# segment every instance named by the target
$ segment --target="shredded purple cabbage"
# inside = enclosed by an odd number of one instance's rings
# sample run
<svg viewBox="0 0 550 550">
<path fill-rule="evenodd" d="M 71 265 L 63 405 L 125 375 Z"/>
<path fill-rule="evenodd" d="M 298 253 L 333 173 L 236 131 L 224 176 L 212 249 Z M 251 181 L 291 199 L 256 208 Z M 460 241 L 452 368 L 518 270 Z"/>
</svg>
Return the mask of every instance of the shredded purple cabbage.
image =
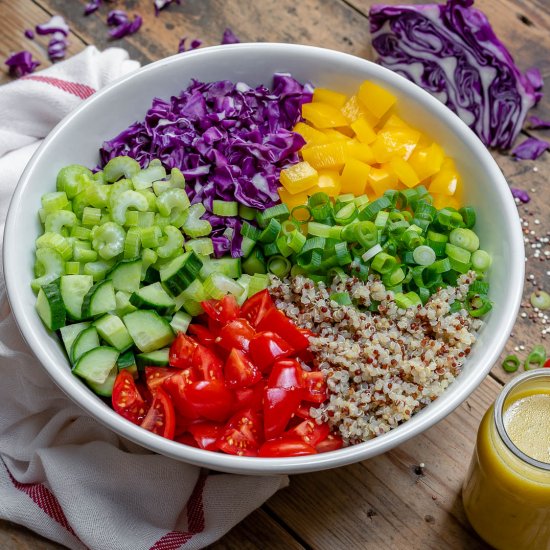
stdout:
<svg viewBox="0 0 550 550">
<path fill-rule="evenodd" d="M 546 141 L 531 137 L 529 137 L 511 150 L 511 154 L 517 159 L 526 160 L 535 160 L 541 156 L 546 150 L 550 148 L 550 143 Z"/>
<path fill-rule="evenodd" d="M 49 58 L 52 62 L 58 61 L 64 59 L 66 54 L 66 50 L 68 46 L 68 42 L 66 37 L 61 32 L 57 32 L 53 34 L 53 35 L 48 44 L 47 50 Z"/>
<path fill-rule="evenodd" d="M 528 117 L 528 122 L 529 128 L 534 129 L 550 129 L 550 121 L 542 119 L 537 116 L 533 115 Z"/>
<path fill-rule="evenodd" d="M 85 5 L 84 15 L 87 16 L 93 13 L 99 9 L 101 5 L 101 0 L 91 0 Z"/>
<path fill-rule="evenodd" d="M 213 199 L 235 200 L 244 205 L 263 210 L 279 202 L 277 190 L 280 170 L 299 160 L 298 151 L 304 144 L 303 138 L 291 130 L 301 118 L 301 105 L 312 100 L 312 86 L 302 85 L 287 74 L 274 74 L 272 91 L 263 86 L 253 88 L 243 83 L 224 81 L 205 83 L 194 80 L 186 90 L 167 101 L 155 98 L 143 122 L 136 122 L 112 139 L 104 142 L 100 152 L 102 166 L 115 156 L 126 155 L 133 157 L 144 167 L 154 158 L 159 158 L 167 169 L 180 168 L 186 179 L 188 193 L 192 203 L 202 202 L 207 210 L 206 218 L 212 223 L 216 250 L 220 253 L 224 247 L 235 256 L 240 256 L 240 222 L 237 218 L 217 217 L 212 214 Z M 231 240 L 222 234 L 228 226 L 235 229 Z"/>
<path fill-rule="evenodd" d="M 24 36 L 29 39 L 32 40 L 34 39 L 35 35 L 34 31 L 31 29 L 26 29 L 24 32 Z"/>
<path fill-rule="evenodd" d="M 180 0 L 154 0 L 155 14 L 157 16 L 159 15 L 160 11 L 167 7 L 168 6 L 173 2 L 175 1 L 178 5 L 180 4 Z"/>
<path fill-rule="evenodd" d="M 178 47 L 178 53 L 182 53 L 196 49 L 202 45 L 202 41 L 198 39 L 193 39 L 190 43 L 189 48 L 186 47 L 186 45 L 187 37 L 183 37 L 180 41 Z"/>
<path fill-rule="evenodd" d="M 142 24 L 142 19 L 140 15 L 135 15 L 133 20 L 131 20 L 125 10 L 112 10 L 108 13 L 107 20 L 107 25 L 115 27 L 109 31 L 109 34 L 112 39 L 120 39 L 126 36 L 133 34 L 138 31 Z"/>
<path fill-rule="evenodd" d="M 10 75 L 14 77 L 21 77 L 31 73 L 41 64 L 37 61 L 32 59 L 32 54 L 25 50 L 11 54 L 4 62 L 8 66 Z"/>
<path fill-rule="evenodd" d="M 447 0 L 447 4 L 403 5 L 397 6 L 375 5 L 370 9 L 369 16 L 373 47 L 379 56 L 378 62 L 411 80 L 442 101 L 473 129 L 486 145 L 506 149 L 510 147 L 522 128 L 527 112 L 541 98 L 532 85 L 536 80 L 535 72 L 522 75 L 509 52 L 496 36 L 486 16 L 480 11 L 472 7 L 474 0 Z"/>
<path fill-rule="evenodd" d="M 57 15 L 53 15 L 49 22 L 42 24 L 36 26 L 35 29 L 38 35 L 46 35 L 50 34 L 59 33 L 63 34 L 64 36 L 68 36 L 69 32 L 69 28 L 63 17 Z"/>
<path fill-rule="evenodd" d="M 526 203 L 530 202 L 530 197 L 527 191 L 517 188 L 510 188 L 513 197 L 519 199 L 521 202 Z"/>
<path fill-rule="evenodd" d="M 221 43 L 222 45 L 227 44 L 240 43 L 240 41 L 230 28 L 229 27 L 225 29 L 223 34 Z"/>
</svg>

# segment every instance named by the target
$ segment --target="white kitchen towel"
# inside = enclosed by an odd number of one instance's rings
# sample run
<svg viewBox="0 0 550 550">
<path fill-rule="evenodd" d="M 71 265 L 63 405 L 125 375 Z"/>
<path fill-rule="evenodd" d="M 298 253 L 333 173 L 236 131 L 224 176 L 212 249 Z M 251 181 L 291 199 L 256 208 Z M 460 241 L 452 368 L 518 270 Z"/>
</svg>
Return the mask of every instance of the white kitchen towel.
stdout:
<svg viewBox="0 0 550 550">
<path fill-rule="evenodd" d="M 213 543 L 289 481 L 285 476 L 253 477 L 211 473 L 152 453 L 124 440 L 91 418 L 58 389 L 22 339 L 9 308 L 3 277 L 0 281 L 0 517 L 25 526 L 70 548 L 101 550 L 168 550 L 182 548 L 197 549 Z M 18 179 L 31 155 L 54 125 L 87 97 L 116 78 L 140 66 L 124 50 L 113 48 L 100 52 L 94 46 L 64 62 L 0 87 L 0 226 L 2 236 L 8 204 Z M 29 205 L 30 214 L 36 205 Z"/>
</svg>

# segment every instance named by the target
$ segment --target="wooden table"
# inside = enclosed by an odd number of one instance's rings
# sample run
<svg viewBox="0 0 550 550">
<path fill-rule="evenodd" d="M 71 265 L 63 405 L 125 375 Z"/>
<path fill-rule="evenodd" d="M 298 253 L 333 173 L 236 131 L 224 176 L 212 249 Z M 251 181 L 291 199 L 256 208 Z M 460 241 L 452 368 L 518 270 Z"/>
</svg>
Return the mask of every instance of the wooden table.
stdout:
<svg viewBox="0 0 550 550">
<path fill-rule="evenodd" d="M 471 455 L 478 425 L 483 414 L 509 377 L 498 363 L 474 394 L 453 414 L 426 432 L 392 451 L 365 462 L 330 471 L 292 477 L 289 488 L 282 490 L 214 545 L 215 549 L 287 549 L 309 548 L 333 550 L 337 548 L 452 549 L 473 549 L 485 547 L 469 526 L 461 504 L 460 489 Z M 0 0 L 0 60 L 13 50 L 28 49 L 47 67 L 43 40 L 30 41 L 23 36 L 23 31 L 47 20 L 51 14 L 63 14 L 71 28 L 69 54 L 77 53 L 90 43 L 104 48 L 112 44 L 126 48 L 132 57 L 146 63 L 176 53 L 179 40 L 184 36 L 202 39 L 205 46 L 219 44 L 224 28 L 229 26 L 242 41 L 273 41 L 309 44 L 335 49 L 372 59 L 367 14 L 372 0 L 266 0 L 259 2 L 239 2 L 235 0 L 185 0 L 154 17 L 151 0 L 129 0 L 115 5 L 142 14 L 144 21 L 141 31 L 127 39 L 111 43 L 108 39 L 105 17 L 106 8 L 89 17 L 82 16 L 84 0 Z M 477 5 L 489 15 L 497 35 L 508 45 L 522 69 L 537 65 L 546 77 L 550 77 L 550 6 L 546 0 L 478 0 Z M 525 305 L 536 286 L 550 291 L 550 263 L 544 253 L 550 246 L 542 242 L 541 260 L 533 259 L 535 236 L 544 237 L 550 229 L 550 222 L 546 217 L 550 199 L 544 188 L 550 178 L 550 154 L 546 154 L 536 162 L 514 162 L 508 155 L 494 154 L 511 186 L 528 190 L 535 200 L 520 208 L 520 214 L 530 223 L 525 232 L 536 231 L 529 236 Z M 533 345 L 542 341 L 543 321 L 525 306 L 503 355 L 516 352 L 523 360 Z M 18 526 L 0 521 L 0 548 L 7 550 L 23 549 L 50 550 L 59 547 Z M 550 102 L 544 98 L 535 113 L 544 118 L 550 119 Z M 419 476 L 417 465 L 425 463 L 424 474 Z M 9 77 L 0 71 L 0 82 L 9 82 Z"/>
</svg>

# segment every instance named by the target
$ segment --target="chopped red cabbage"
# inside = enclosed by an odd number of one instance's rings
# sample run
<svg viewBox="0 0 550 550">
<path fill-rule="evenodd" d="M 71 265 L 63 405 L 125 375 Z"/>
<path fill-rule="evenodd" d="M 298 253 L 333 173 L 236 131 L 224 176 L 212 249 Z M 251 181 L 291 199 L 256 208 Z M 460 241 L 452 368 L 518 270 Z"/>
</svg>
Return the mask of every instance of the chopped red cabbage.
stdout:
<svg viewBox="0 0 550 550">
<path fill-rule="evenodd" d="M 550 143 L 546 141 L 531 137 L 528 138 L 512 149 L 511 153 L 516 159 L 529 160 L 535 160 L 541 156 L 546 150 L 550 148 Z"/>
<path fill-rule="evenodd" d="M 224 31 L 221 43 L 222 45 L 227 44 L 240 43 L 240 41 L 237 37 L 229 27 L 227 27 Z"/>
<path fill-rule="evenodd" d="M 158 16 L 161 10 L 168 6 L 174 1 L 179 5 L 180 4 L 180 0 L 154 0 L 155 14 L 157 16 Z"/>
<path fill-rule="evenodd" d="M 532 85 L 537 76 L 532 72 L 524 76 L 516 66 L 510 53 L 496 36 L 485 14 L 472 7 L 473 0 L 448 0 L 445 5 L 432 4 L 391 6 L 376 5 L 371 8 L 369 14 L 373 46 L 379 56 L 378 62 L 410 79 L 442 101 L 473 129 L 486 145 L 506 149 L 510 147 L 520 131 L 528 110 L 541 98 Z"/>
<path fill-rule="evenodd" d="M 529 128 L 534 129 L 550 129 L 550 121 L 545 120 L 540 118 L 540 117 L 533 115 L 528 117 L 528 122 Z"/>
<path fill-rule="evenodd" d="M 85 5 L 84 15 L 87 16 L 93 13 L 99 9 L 101 5 L 101 0 L 91 0 Z"/>
<path fill-rule="evenodd" d="M 140 15 L 135 15 L 133 20 L 130 19 L 125 11 L 120 9 L 118 10 L 112 10 L 108 13 L 107 20 L 107 25 L 115 27 L 109 31 L 110 37 L 114 39 L 120 39 L 126 36 L 133 34 L 138 31 L 142 24 L 142 19 Z"/>
<path fill-rule="evenodd" d="M 208 211 L 207 218 L 212 224 L 217 251 L 225 247 L 235 256 L 240 255 L 240 231 L 235 230 L 231 241 L 222 235 L 227 227 L 237 228 L 238 218 L 216 217 L 212 213 L 212 199 L 237 200 L 240 204 L 264 210 L 280 201 L 277 192 L 280 169 L 298 161 L 298 151 L 304 144 L 303 138 L 291 130 L 301 118 L 301 105 L 312 100 L 312 86 L 302 85 L 287 74 L 274 74 L 272 91 L 261 85 L 254 89 L 243 83 L 224 81 L 205 83 L 193 80 L 188 88 L 168 101 L 155 98 L 143 122 L 136 122 L 111 140 L 104 142 L 100 150 L 101 164 L 118 155 L 129 155 L 145 166 L 154 158 L 159 158 L 167 169 L 179 168 L 186 178 L 188 193 L 193 203 L 202 202 Z"/>
<path fill-rule="evenodd" d="M 52 62 L 61 60 L 65 58 L 66 50 L 68 46 L 68 41 L 64 34 L 60 32 L 53 33 L 53 35 L 48 44 L 47 50 L 49 58 Z"/>
<path fill-rule="evenodd" d="M 202 41 L 198 39 L 193 39 L 190 44 L 189 48 L 186 47 L 186 45 L 187 37 L 183 37 L 180 41 L 178 47 L 178 53 L 182 53 L 196 49 L 202 45 Z"/>
<path fill-rule="evenodd" d="M 31 29 L 26 29 L 24 32 L 24 36 L 29 39 L 31 40 L 34 39 L 35 35 L 33 30 Z"/>
<path fill-rule="evenodd" d="M 65 36 L 68 36 L 69 32 L 69 28 L 63 17 L 57 15 L 53 15 L 49 22 L 35 26 L 36 33 L 40 35 L 45 35 L 57 33 L 61 33 Z"/>
<path fill-rule="evenodd" d="M 9 73 L 11 76 L 18 77 L 24 76 L 33 72 L 40 64 L 38 61 L 32 59 L 32 54 L 25 50 L 11 54 L 5 61 L 5 63 L 9 68 Z"/>
<path fill-rule="evenodd" d="M 529 194 L 525 191 L 521 189 L 515 188 L 510 188 L 512 194 L 514 198 L 518 198 L 521 202 L 526 203 L 530 202 L 530 198 Z"/>
</svg>

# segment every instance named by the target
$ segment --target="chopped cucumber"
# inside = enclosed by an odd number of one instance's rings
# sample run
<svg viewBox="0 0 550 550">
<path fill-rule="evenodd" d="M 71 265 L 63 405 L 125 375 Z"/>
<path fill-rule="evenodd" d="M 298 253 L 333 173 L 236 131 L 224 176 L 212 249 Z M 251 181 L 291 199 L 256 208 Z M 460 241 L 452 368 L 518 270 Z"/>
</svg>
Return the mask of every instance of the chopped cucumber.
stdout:
<svg viewBox="0 0 550 550">
<path fill-rule="evenodd" d="M 172 318 L 170 324 L 173 330 L 176 334 L 180 332 L 186 333 L 189 326 L 192 320 L 192 316 L 186 313 L 181 311 L 177 311 Z"/>
<path fill-rule="evenodd" d="M 106 280 L 95 284 L 88 292 L 84 298 L 82 306 L 82 318 L 88 318 L 100 315 L 116 309 L 116 300 L 112 281 Z"/>
<path fill-rule="evenodd" d="M 197 278 L 202 266 L 202 262 L 198 255 L 193 252 L 188 252 L 177 257 L 160 269 L 160 278 L 165 288 L 175 296 L 179 295 L 185 289 Z"/>
<path fill-rule="evenodd" d="M 73 343 L 81 332 L 90 327 L 90 322 L 83 322 L 64 326 L 60 328 L 60 332 L 68 356 L 70 357 L 70 354 Z"/>
<path fill-rule="evenodd" d="M 36 303 L 36 309 L 40 317 L 47 328 L 54 331 L 63 327 L 66 323 L 66 312 L 61 295 L 59 278 L 56 280 L 40 288 Z"/>
<path fill-rule="evenodd" d="M 118 369 L 116 365 L 115 365 L 108 375 L 104 383 L 99 384 L 92 381 L 87 381 L 88 386 L 98 395 L 105 397 L 111 397 L 114 386 L 118 373 Z"/>
<path fill-rule="evenodd" d="M 119 356 L 117 362 L 118 371 L 127 370 L 135 378 L 137 378 L 138 374 L 137 366 L 134 354 L 131 350 L 129 350 Z"/>
<path fill-rule="evenodd" d="M 73 373 L 85 380 L 88 384 L 101 385 L 105 383 L 112 373 L 112 371 L 117 369 L 116 363 L 119 355 L 119 352 L 113 348 L 104 346 L 100 346 L 93 349 L 81 356 L 72 370 Z"/>
<path fill-rule="evenodd" d="M 122 317 L 128 313 L 135 311 L 137 308 L 130 303 L 130 298 L 131 294 L 123 291 L 119 291 L 115 293 L 116 306 L 115 313 L 120 317 Z"/>
<path fill-rule="evenodd" d="M 146 353 L 160 349 L 170 344 L 174 338 L 174 334 L 169 323 L 154 310 L 138 310 L 124 316 L 123 321 L 136 345 L 142 352 Z"/>
<path fill-rule="evenodd" d="M 133 341 L 130 336 L 126 327 L 118 315 L 106 314 L 94 322 L 94 324 L 100 337 L 111 346 L 122 352 L 133 346 Z"/>
<path fill-rule="evenodd" d="M 136 363 L 139 370 L 143 370 L 147 366 L 156 366 L 161 367 L 169 365 L 169 348 L 162 349 L 147 353 L 141 353 L 136 356 Z"/>
<path fill-rule="evenodd" d="M 93 277 L 89 275 L 66 275 L 61 278 L 60 286 L 61 290 L 61 294 L 65 308 L 69 316 L 73 319 L 78 320 L 82 318 L 82 306 L 84 298 L 87 294 L 93 285 Z"/>
<path fill-rule="evenodd" d="M 112 281 L 115 291 L 123 291 L 131 293 L 137 291 L 140 286 L 141 278 L 142 262 L 139 258 L 138 260 L 121 261 L 114 267 L 108 276 Z"/>
<path fill-rule="evenodd" d="M 98 333 L 95 327 L 91 326 L 81 332 L 76 338 L 71 348 L 70 358 L 72 363 L 75 364 L 82 355 L 95 348 L 100 346 Z"/>
<path fill-rule="evenodd" d="M 133 293 L 130 298 L 130 303 L 136 307 L 142 309 L 154 309 L 161 315 L 168 315 L 174 312 L 175 306 L 174 300 L 169 296 L 159 282 L 143 287 L 136 292 Z"/>
</svg>

